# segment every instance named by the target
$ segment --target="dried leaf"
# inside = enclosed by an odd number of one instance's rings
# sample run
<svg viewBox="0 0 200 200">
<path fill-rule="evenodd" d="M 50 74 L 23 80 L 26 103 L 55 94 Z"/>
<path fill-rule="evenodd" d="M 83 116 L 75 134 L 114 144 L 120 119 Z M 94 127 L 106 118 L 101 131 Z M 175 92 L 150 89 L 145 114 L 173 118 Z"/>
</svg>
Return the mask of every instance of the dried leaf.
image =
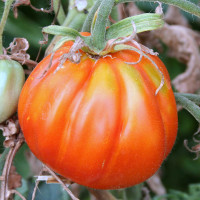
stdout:
<svg viewBox="0 0 200 200">
<path fill-rule="evenodd" d="M 181 25 L 186 27 L 190 27 L 188 21 L 181 13 L 179 8 L 173 6 L 169 6 L 165 15 L 165 20 L 168 24 L 173 25 Z"/>
<path fill-rule="evenodd" d="M 179 92 L 188 93 L 193 93 L 197 91 L 200 87 L 200 64 L 199 66 L 200 60 L 200 56 L 198 44 L 196 41 L 197 33 L 190 29 L 189 28 L 178 25 L 168 25 L 166 24 L 163 28 L 158 30 L 154 31 L 154 35 L 164 42 L 169 48 L 170 49 L 169 54 L 170 55 L 187 64 L 187 70 L 183 73 L 176 77 L 173 81 L 173 83 L 175 87 Z"/>
<path fill-rule="evenodd" d="M 22 178 L 21 177 L 16 171 L 16 170 L 15 166 L 11 166 L 9 177 L 8 181 L 8 185 L 9 189 L 15 189 L 22 186 L 20 185 L 22 184 L 21 181 Z"/>
<path fill-rule="evenodd" d="M 10 46 L 11 52 L 12 54 L 17 53 L 25 53 L 28 48 L 29 48 L 29 44 L 27 40 L 24 38 L 14 38 L 14 41 L 12 42 Z"/>
<path fill-rule="evenodd" d="M 29 45 L 28 41 L 24 38 L 14 38 L 13 43 L 12 41 L 7 49 L 6 49 L 9 54 L 11 54 L 12 57 L 15 57 L 19 60 L 21 60 L 21 63 L 24 64 L 25 64 L 27 60 L 30 60 L 30 56 L 26 51 L 28 50 L 29 46 Z"/>
<path fill-rule="evenodd" d="M 128 12 L 128 16 L 133 16 L 138 15 L 144 13 L 144 12 L 139 9 L 135 4 L 134 2 L 130 2 L 129 4 L 128 2 L 127 8 L 126 8 Z"/>
<path fill-rule="evenodd" d="M 18 120 L 8 119 L 10 120 L 7 120 L 5 124 L 0 125 L 0 129 L 2 130 L 3 134 L 3 135 L 5 138 L 4 145 L 6 148 L 11 147 L 13 147 L 15 143 L 16 135 L 20 134 L 19 133 L 19 124 Z"/>
</svg>

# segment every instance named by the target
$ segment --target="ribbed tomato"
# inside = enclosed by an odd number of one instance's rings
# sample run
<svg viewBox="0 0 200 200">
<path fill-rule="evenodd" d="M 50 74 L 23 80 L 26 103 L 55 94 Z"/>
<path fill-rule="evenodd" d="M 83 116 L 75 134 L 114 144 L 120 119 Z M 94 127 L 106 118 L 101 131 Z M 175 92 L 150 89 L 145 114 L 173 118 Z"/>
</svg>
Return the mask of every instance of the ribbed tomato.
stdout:
<svg viewBox="0 0 200 200">
<path fill-rule="evenodd" d="M 92 188 L 103 189 L 112 189 L 128 187 L 142 182 L 154 174 L 158 169 L 163 161 L 170 152 L 175 141 L 177 130 L 177 113 L 175 99 L 170 85 L 170 81 L 168 73 L 164 65 L 157 56 L 150 56 L 159 67 L 165 78 L 165 82 L 159 93 L 155 97 L 155 91 L 159 87 L 161 79 L 161 75 L 151 61 L 144 57 L 138 64 L 128 64 L 125 62 L 136 62 L 139 58 L 139 54 L 130 50 L 124 50 L 110 54 L 97 60 L 91 58 L 83 51 L 80 64 L 71 63 L 68 59 L 58 71 L 56 69 L 60 63 L 60 58 L 63 54 L 68 52 L 73 43 L 69 42 L 56 51 L 54 56 L 51 67 L 43 77 L 43 72 L 48 68 L 50 60 L 50 56 L 48 56 L 41 61 L 31 74 L 25 84 L 20 97 L 19 104 L 19 121 L 27 143 L 32 151 L 39 159 L 58 173 L 78 183 Z"/>
</svg>

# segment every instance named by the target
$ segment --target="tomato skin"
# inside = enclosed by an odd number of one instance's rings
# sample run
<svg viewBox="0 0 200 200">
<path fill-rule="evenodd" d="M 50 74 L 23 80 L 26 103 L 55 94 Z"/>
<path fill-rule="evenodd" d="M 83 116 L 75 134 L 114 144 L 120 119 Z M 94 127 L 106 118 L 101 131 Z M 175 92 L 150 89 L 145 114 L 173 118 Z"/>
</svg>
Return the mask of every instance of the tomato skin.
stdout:
<svg viewBox="0 0 200 200">
<path fill-rule="evenodd" d="M 18 99 L 23 85 L 25 80 L 25 76 L 24 71 L 22 67 L 18 62 L 11 60 L 0 60 L 0 123 L 8 119 L 11 115 L 15 113 L 17 109 Z"/>
<path fill-rule="evenodd" d="M 19 121 L 27 143 L 32 151 L 39 159 L 58 173 L 82 185 L 98 189 L 114 189 L 128 187 L 142 182 L 154 174 L 171 150 L 176 138 L 177 130 L 177 113 L 175 99 L 170 85 L 170 81 L 168 73 L 164 65 L 157 56 L 150 56 L 159 67 L 165 78 L 165 84 L 155 97 L 155 92 L 159 85 L 161 80 L 161 75 L 149 60 L 143 57 L 140 63 L 133 65 L 124 62 L 136 62 L 139 58 L 138 53 L 128 50 L 113 53 L 96 61 L 90 58 L 82 52 L 81 62 L 77 64 L 66 61 L 61 69 L 56 72 L 55 71 L 59 64 L 59 59 L 61 55 L 68 52 L 73 42 L 68 42 L 55 53 L 51 67 L 46 74 L 42 77 L 43 72 L 49 67 L 50 55 L 42 60 L 30 75 L 23 88 L 20 97 L 18 111 L 19 117 Z"/>
</svg>

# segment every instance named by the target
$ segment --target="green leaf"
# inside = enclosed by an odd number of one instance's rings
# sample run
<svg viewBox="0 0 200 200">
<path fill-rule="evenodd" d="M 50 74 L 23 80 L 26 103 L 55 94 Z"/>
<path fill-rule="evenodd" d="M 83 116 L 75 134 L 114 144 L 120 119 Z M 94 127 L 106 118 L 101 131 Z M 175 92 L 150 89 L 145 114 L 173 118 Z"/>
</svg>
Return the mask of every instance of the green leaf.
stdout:
<svg viewBox="0 0 200 200">
<path fill-rule="evenodd" d="M 143 14 L 131 17 L 126 18 L 110 26 L 111 27 L 107 29 L 106 34 L 106 40 L 108 40 L 120 37 L 124 37 L 132 34 L 133 32 L 133 26 L 131 22 L 134 22 L 136 26 L 136 29 L 137 33 L 152 30 L 159 28 L 161 28 L 164 24 L 164 22 L 161 15 L 157 14 L 156 14 L 146 13 L 148 14 Z"/>
<path fill-rule="evenodd" d="M 195 15 L 199 17 L 200 17 L 200 7 L 189 1 L 185 0 L 159 0 L 159 2 L 166 3 L 166 4 L 175 6 L 187 12 Z M 155 2 L 155 0 L 115 0 L 116 5 L 117 4 L 119 3 L 134 2 L 138 2 L 142 1 L 143 3 L 143 1 L 150 2 Z"/>
<path fill-rule="evenodd" d="M 42 30 L 42 32 L 54 35 L 67 36 L 71 37 L 72 38 L 76 39 L 76 37 L 80 36 L 81 38 L 81 36 L 78 31 L 74 30 L 74 29 L 62 26 L 54 25 L 49 25 L 51 26 L 44 27 Z"/>
<path fill-rule="evenodd" d="M 189 194 L 193 195 L 197 195 L 200 196 L 200 184 L 192 184 L 190 185 L 189 186 Z"/>
<path fill-rule="evenodd" d="M 196 94 L 184 93 L 180 93 L 178 94 L 190 100 L 191 101 L 195 102 L 194 103 L 199 105 L 200 103 L 200 95 Z"/>
<path fill-rule="evenodd" d="M 175 93 L 175 97 L 178 104 L 179 104 L 193 115 L 198 122 L 200 123 L 200 110 L 199 106 L 198 106 L 193 102 L 185 97 L 178 93 Z"/>
</svg>

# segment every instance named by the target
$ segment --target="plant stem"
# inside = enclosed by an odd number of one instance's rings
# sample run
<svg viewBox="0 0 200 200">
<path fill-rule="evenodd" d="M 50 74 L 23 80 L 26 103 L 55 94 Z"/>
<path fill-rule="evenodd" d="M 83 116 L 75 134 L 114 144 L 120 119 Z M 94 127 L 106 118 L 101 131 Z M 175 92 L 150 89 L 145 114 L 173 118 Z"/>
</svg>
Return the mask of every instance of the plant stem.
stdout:
<svg viewBox="0 0 200 200">
<path fill-rule="evenodd" d="M 74 18 L 71 23 L 69 23 L 68 27 L 71 28 L 72 28 L 78 31 L 81 31 L 82 26 L 86 18 L 86 14 L 82 13 L 78 13 Z"/>
<path fill-rule="evenodd" d="M 7 19 L 10 9 L 11 6 L 14 0 L 6 0 L 5 3 L 3 14 L 2 19 L 1 17 L 0 28 L 0 54 L 3 54 L 3 47 L 2 40 L 2 36 L 4 29 Z"/>
<path fill-rule="evenodd" d="M 1 182 L 0 197 L 0 200 L 7 200 L 9 197 L 8 186 L 8 182 L 10 170 L 14 157 L 16 153 L 24 142 L 24 138 L 19 135 L 18 134 L 18 138 L 16 140 L 15 146 L 11 147 L 9 150 L 6 160 L 3 170 L 2 176 L 4 177 L 4 180 L 2 181 Z"/>
<path fill-rule="evenodd" d="M 116 0 L 103 0 L 98 9 L 97 17 L 94 25 L 94 29 L 92 30 L 91 37 L 91 43 L 93 47 L 96 52 L 99 52 L 103 50 L 106 44 L 105 36 L 106 32 L 106 28 L 108 20 L 108 18 L 111 12 L 114 5 L 114 1 Z"/>
<path fill-rule="evenodd" d="M 193 14 L 198 17 L 200 17 L 200 7 L 189 1 L 185 0 L 160 0 L 158 1 L 166 4 L 175 6 L 189 13 Z M 140 1 L 145 2 L 143 1 L 150 2 L 155 2 L 155 0 L 115 0 L 115 4 L 121 3 L 132 2 L 136 2 Z"/>
<path fill-rule="evenodd" d="M 8 148 L 6 148 L 3 152 L 0 157 L 0 174 L 1 176 L 2 172 L 6 159 L 6 158 L 8 154 L 10 149 Z"/>
<path fill-rule="evenodd" d="M 65 19 L 65 13 L 63 7 L 61 3 L 61 0 L 53 0 L 53 5 L 55 14 L 57 14 L 57 19 L 60 25 L 63 24 L 63 23 Z"/>
</svg>

